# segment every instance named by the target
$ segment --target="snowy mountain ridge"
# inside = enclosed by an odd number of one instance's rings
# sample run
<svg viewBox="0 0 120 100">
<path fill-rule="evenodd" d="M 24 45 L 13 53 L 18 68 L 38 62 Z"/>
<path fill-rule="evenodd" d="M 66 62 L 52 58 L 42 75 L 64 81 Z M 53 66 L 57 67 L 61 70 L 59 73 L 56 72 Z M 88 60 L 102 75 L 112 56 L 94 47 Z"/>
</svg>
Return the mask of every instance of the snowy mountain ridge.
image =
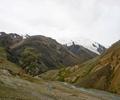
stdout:
<svg viewBox="0 0 120 100">
<path fill-rule="evenodd" d="M 70 46 L 74 44 L 76 45 L 80 45 L 95 53 L 100 55 L 102 53 L 107 49 L 102 45 L 98 43 L 88 39 L 78 39 L 80 40 L 76 40 L 74 41 L 72 40 L 66 43 L 64 43 L 68 46 Z"/>
</svg>

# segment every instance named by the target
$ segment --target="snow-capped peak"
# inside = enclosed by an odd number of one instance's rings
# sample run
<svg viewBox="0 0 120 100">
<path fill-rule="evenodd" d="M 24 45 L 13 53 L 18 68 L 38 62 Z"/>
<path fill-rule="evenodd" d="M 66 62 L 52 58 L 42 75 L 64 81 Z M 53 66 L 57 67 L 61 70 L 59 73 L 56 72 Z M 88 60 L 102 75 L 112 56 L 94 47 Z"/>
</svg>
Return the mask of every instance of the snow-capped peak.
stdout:
<svg viewBox="0 0 120 100">
<path fill-rule="evenodd" d="M 77 45 L 81 45 L 86 48 L 95 53 L 100 55 L 102 53 L 105 51 L 105 47 L 98 43 L 88 39 L 81 39 L 77 40 L 74 40 L 76 41 L 72 40 L 66 43 L 67 46 L 69 46 L 73 45 L 73 43 Z"/>
</svg>

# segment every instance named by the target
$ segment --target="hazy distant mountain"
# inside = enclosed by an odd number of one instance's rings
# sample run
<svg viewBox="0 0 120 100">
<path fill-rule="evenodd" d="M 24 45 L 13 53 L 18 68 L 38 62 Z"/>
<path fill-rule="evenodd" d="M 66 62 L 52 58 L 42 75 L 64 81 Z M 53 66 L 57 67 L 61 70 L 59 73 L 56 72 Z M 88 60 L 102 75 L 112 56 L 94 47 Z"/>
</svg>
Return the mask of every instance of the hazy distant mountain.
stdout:
<svg viewBox="0 0 120 100">
<path fill-rule="evenodd" d="M 82 38 L 78 40 L 74 40 L 76 41 L 73 40 L 73 41 L 69 41 L 70 42 L 64 43 L 68 46 L 74 45 L 73 44 L 73 42 L 74 42 L 75 45 L 79 45 L 82 46 L 87 49 L 95 53 L 100 55 L 101 54 L 104 52 L 105 52 L 106 48 L 102 45 L 98 43 L 88 39 Z"/>
<path fill-rule="evenodd" d="M 76 55 L 79 56 L 80 59 L 81 57 L 83 62 L 91 59 L 99 55 L 94 52 L 84 47 L 85 46 L 78 45 L 73 42 L 72 43 L 74 44 L 68 45 L 70 46 L 65 45 L 66 48 Z"/>
</svg>

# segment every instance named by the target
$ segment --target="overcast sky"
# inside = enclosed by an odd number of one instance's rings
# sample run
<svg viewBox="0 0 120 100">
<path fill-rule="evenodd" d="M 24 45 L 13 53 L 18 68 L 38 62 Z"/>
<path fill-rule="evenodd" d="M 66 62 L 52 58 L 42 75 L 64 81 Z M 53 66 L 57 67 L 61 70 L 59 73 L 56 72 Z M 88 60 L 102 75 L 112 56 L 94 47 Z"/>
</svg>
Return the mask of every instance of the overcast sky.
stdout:
<svg viewBox="0 0 120 100">
<path fill-rule="evenodd" d="M 0 31 L 11 32 L 15 32 L 21 34 L 27 34 L 34 35 L 38 34 L 52 37 L 56 39 L 61 42 L 61 41 L 66 40 L 72 40 L 79 39 L 82 37 L 90 39 L 98 42 L 106 46 L 107 46 L 120 39 L 120 0 L 0 0 Z"/>
</svg>

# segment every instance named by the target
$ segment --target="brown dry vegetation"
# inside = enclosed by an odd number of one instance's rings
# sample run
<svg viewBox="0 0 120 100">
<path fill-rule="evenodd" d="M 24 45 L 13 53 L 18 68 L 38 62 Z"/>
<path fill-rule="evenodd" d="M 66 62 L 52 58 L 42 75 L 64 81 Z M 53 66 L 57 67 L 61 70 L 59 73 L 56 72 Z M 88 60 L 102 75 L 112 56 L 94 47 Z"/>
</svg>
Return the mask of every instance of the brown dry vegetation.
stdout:
<svg viewBox="0 0 120 100">
<path fill-rule="evenodd" d="M 99 57 L 97 57 L 82 64 L 71 67 L 65 68 L 60 70 L 54 79 L 57 79 L 61 81 L 64 81 L 72 83 L 78 86 L 89 88 L 93 88 L 105 90 L 120 94 L 120 41 L 118 41 L 118 42 L 114 44 L 103 54 Z M 44 75 L 43 74 L 44 78 L 49 77 Z"/>
</svg>

